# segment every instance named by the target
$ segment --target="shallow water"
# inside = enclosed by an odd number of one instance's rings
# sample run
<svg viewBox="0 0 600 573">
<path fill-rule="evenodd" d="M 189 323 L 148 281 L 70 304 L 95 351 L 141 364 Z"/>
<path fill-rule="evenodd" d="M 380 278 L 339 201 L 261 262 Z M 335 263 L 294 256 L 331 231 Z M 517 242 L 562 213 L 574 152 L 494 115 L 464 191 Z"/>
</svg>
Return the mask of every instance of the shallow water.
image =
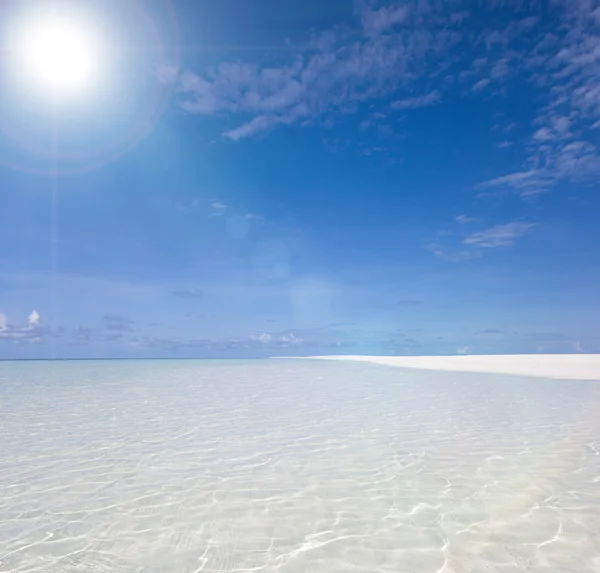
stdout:
<svg viewBox="0 0 600 573">
<path fill-rule="evenodd" d="M 561 381 L 509 376 L 415 371 L 358 363 L 329 363 L 294 360 L 246 361 L 180 361 L 0 363 L 0 572 L 192 572 L 196 571 L 359 572 L 600 572 L 600 382 Z"/>
</svg>

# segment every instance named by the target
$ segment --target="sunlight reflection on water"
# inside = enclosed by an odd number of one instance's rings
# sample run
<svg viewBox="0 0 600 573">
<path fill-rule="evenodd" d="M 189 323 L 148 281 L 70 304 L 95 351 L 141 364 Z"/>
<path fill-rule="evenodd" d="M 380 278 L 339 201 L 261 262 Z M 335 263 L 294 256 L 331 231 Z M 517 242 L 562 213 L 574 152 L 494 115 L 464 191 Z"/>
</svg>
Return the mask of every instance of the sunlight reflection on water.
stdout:
<svg viewBox="0 0 600 573">
<path fill-rule="evenodd" d="M 600 384 L 490 375 L 412 371 L 364 364 L 273 360 L 246 362 L 190 361 L 31 363 L 0 363 L 0 540 L 0 571 L 390 571 L 597 571 L 600 566 L 600 428 Z"/>
</svg>

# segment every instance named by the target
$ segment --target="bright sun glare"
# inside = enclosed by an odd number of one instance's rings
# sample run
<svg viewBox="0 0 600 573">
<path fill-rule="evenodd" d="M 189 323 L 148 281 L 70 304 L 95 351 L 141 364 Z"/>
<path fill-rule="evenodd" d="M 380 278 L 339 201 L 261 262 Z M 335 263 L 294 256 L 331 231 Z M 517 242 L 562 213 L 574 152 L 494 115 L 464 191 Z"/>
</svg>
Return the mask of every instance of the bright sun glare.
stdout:
<svg viewBox="0 0 600 573">
<path fill-rule="evenodd" d="M 16 40 L 15 53 L 21 73 L 38 88 L 60 96 L 78 94 L 91 88 L 98 75 L 100 63 L 100 47 L 91 30 L 87 29 L 83 22 L 64 14 L 49 13 L 39 15 L 27 21 L 19 28 Z"/>
</svg>

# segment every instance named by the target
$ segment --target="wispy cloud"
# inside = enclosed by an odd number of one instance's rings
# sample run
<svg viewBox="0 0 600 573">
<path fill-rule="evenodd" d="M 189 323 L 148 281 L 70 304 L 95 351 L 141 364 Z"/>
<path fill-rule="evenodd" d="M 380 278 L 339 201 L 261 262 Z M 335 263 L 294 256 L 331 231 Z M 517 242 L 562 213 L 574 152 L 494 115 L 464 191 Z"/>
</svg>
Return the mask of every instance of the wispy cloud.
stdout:
<svg viewBox="0 0 600 573">
<path fill-rule="evenodd" d="M 354 112 L 360 103 L 397 93 L 414 91 L 414 84 L 433 71 L 431 62 L 442 58 L 450 46 L 458 42 L 459 36 L 452 29 L 461 22 L 443 21 L 424 2 L 374 8 L 365 3 L 359 5 L 360 28 L 336 28 L 317 35 L 283 63 L 274 64 L 243 62 L 224 62 L 203 72 L 185 71 L 178 78 L 179 105 L 189 113 L 206 115 L 226 112 L 236 119 L 236 125 L 224 131 L 224 136 L 235 141 L 261 133 L 280 125 L 306 125 L 320 118 Z M 434 92 L 428 95 L 398 100 L 398 110 L 435 104 L 441 96 Z"/>
<path fill-rule="evenodd" d="M 378 9 L 373 9 L 364 3 L 361 10 L 361 18 L 364 29 L 368 33 L 377 35 L 399 24 L 407 23 L 410 18 L 410 9 L 408 5 L 392 6 L 384 6 Z"/>
<path fill-rule="evenodd" d="M 261 115 L 254 118 L 248 122 L 236 128 L 226 131 L 223 135 L 231 140 L 236 141 L 266 131 L 277 124 L 292 123 L 291 118 L 278 118 L 265 115 Z"/>
<path fill-rule="evenodd" d="M 472 90 L 475 92 L 480 92 L 484 90 L 491 84 L 491 80 L 487 79 L 484 79 L 480 80 L 473 85 Z"/>
<path fill-rule="evenodd" d="M 204 295 L 203 291 L 197 288 L 186 288 L 180 289 L 172 290 L 170 294 L 177 297 L 187 299 L 203 299 Z"/>
<path fill-rule="evenodd" d="M 425 246 L 425 248 L 439 258 L 446 261 L 456 263 L 462 262 L 479 258 L 484 254 L 480 250 L 472 249 L 470 250 L 451 247 L 437 243 L 433 243 Z"/>
<path fill-rule="evenodd" d="M 442 244 L 438 242 L 428 244 L 424 247 L 437 257 L 444 260 L 457 263 L 480 258 L 488 250 L 500 247 L 510 247 L 514 245 L 517 239 L 527 234 L 535 227 L 534 223 L 514 221 L 508 223 L 495 225 L 479 231 L 464 235 L 460 239 L 460 243 L 457 244 L 454 235 L 449 235 L 449 244 Z"/>
<path fill-rule="evenodd" d="M 264 224 L 265 222 L 265 218 L 259 215 L 252 213 L 246 213 L 244 217 L 247 221 L 253 221 L 260 224 Z"/>
<path fill-rule="evenodd" d="M 437 90 L 428 94 L 420 96 L 407 98 L 394 101 L 391 105 L 392 108 L 398 110 L 402 110 L 419 108 L 432 106 L 441 102 L 441 95 Z"/>
<path fill-rule="evenodd" d="M 455 217 L 455 221 L 460 224 L 464 225 L 477 222 L 481 219 L 475 217 L 471 217 L 463 214 L 464 215 L 459 215 Z"/>
<path fill-rule="evenodd" d="M 122 315 L 116 314 L 106 314 L 103 316 L 103 320 L 109 322 L 127 323 L 131 323 L 134 322 L 127 318 Z"/>
<path fill-rule="evenodd" d="M 173 66 L 160 66 L 156 71 L 157 76 L 160 83 L 165 84 L 172 84 L 176 82 L 178 77 L 179 73 L 177 68 Z"/>
<path fill-rule="evenodd" d="M 213 215 L 217 215 L 217 216 L 221 215 L 227 211 L 228 207 L 228 205 L 223 202 L 219 200 L 214 200 L 210 202 L 210 206 Z"/>
<path fill-rule="evenodd" d="M 517 190 L 521 197 L 530 197 L 544 193 L 549 191 L 555 183 L 556 179 L 553 174 L 544 169 L 533 169 L 528 171 L 518 172 L 496 178 L 476 185 L 475 188 L 479 190 L 487 190 L 501 188 L 512 188 Z"/>
<path fill-rule="evenodd" d="M 129 324 L 124 322 L 111 322 L 106 325 L 106 330 L 114 332 L 132 332 L 134 331 L 133 327 Z"/>
<path fill-rule="evenodd" d="M 545 100 L 537 111 L 527 145 L 527 154 L 522 170 L 482 183 L 481 188 L 503 187 L 513 189 L 524 198 L 548 191 L 562 181 L 586 183 L 595 181 L 600 174 L 600 152 L 593 132 L 594 126 L 600 119 L 600 62 L 598 43 L 600 4 L 596 1 L 557 0 L 554 4 L 558 10 L 555 14 L 560 20 L 560 25 L 531 18 L 520 23 L 527 35 L 505 34 L 508 48 L 520 44 L 520 51 L 513 48 L 511 52 L 519 56 L 510 63 L 511 68 L 518 67 L 527 70 L 533 84 L 542 90 Z M 528 47 L 524 50 L 523 41 Z"/>
<path fill-rule="evenodd" d="M 527 157 L 517 172 L 497 176 L 479 187 L 487 189 L 506 187 L 526 198 L 545 192 L 562 180 L 591 181 L 600 174 L 600 152 L 589 132 L 600 120 L 600 67 L 598 63 L 598 1 L 555 0 L 552 17 L 544 17 L 538 3 L 511 2 L 510 6 L 518 10 L 517 17 L 508 22 L 503 18 L 493 18 L 494 10 L 505 10 L 506 2 L 489 0 L 482 5 L 490 17 L 482 20 L 465 10 L 472 7 L 467 1 L 447 2 L 418 2 L 389 3 L 376 6 L 367 1 L 358 1 L 354 26 L 342 26 L 316 33 L 295 50 L 289 48 L 269 61 L 226 61 L 203 70 L 178 72 L 171 68 L 159 71 L 161 81 L 175 83 L 179 106 L 191 114 L 221 116 L 231 123 L 223 130 L 223 137 L 237 141 L 286 125 L 306 126 L 321 120 L 329 125 L 342 115 L 354 114 L 361 104 L 389 97 L 396 98 L 391 108 L 405 110 L 434 105 L 441 102 L 445 86 L 461 85 L 477 96 L 506 93 L 525 76 L 532 85 L 541 89 L 544 97 L 526 142 Z M 443 78 L 438 91 L 429 91 L 432 79 Z M 505 141 L 498 144 L 501 149 L 513 144 Z M 371 127 L 363 118 L 362 129 Z M 562 21 L 556 26 L 557 15 Z"/>
<path fill-rule="evenodd" d="M 494 226 L 479 232 L 474 233 L 464 238 L 463 243 L 470 246 L 485 249 L 509 246 L 512 246 L 517 239 L 526 234 L 535 226 L 533 223 L 517 222 L 513 222 Z"/>
<path fill-rule="evenodd" d="M 540 142 L 545 141 L 550 141 L 556 138 L 555 136 L 549 128 L 545 127 L 537 130 L 533 135 L 533 139 Z"/>
</svg>

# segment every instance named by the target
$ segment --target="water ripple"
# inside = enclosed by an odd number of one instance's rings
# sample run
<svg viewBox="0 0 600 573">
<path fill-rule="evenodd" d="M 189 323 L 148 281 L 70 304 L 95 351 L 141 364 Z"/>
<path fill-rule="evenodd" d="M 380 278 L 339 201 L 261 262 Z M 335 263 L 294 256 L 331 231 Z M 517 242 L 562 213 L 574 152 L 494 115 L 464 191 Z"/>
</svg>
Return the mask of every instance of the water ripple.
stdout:
<svg viewBox="0 0 600 573">
<path fill-rule="evenodd" d="M 251 572 L 411 572 L 454 573 L 476 571 L 592 572 L 600 569 L 600 383 L 569 382 L 506 376 L 413 371 L 363 364 L 272 360 L 248 362 L 200 362 L 0 363 L 0 572 Z"/>
</svg>

